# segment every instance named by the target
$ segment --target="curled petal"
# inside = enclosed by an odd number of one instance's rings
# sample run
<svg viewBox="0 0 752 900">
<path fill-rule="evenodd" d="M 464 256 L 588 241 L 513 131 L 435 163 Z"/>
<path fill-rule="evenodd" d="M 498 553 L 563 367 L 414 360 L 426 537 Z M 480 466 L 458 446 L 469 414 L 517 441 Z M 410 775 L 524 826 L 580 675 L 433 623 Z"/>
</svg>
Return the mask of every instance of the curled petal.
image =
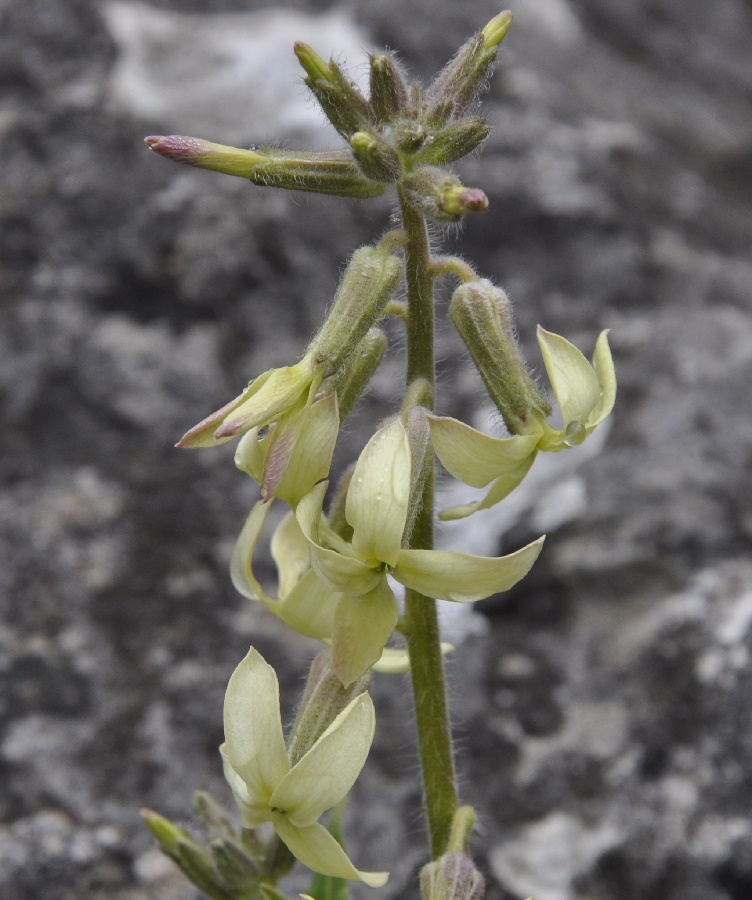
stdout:
<svg viewBox="0 0 752 900">
<path fill-rule="evenodd" d="M 283 813 L 290 822 L 299 827 L 310 826 L 327 810 L 333 807 L 350 791 L 368 756 L 375 729 L 375 712 L 370 696 L 365 692 L 353 699 L 278 784 L 270 799 L 270 807 Z"/>
<path fill-rule="evenodd" d="M 260 501 L 255 504 L 247 518 L 233 549 L 230 566 L 231 579 L 236 590 L 248 599 L 259 600 L 270 609 L 275 605 L 276 601 L 267 594 L 254 576 L 252 568 L 253 555 L 271 505 Z"/>
<path fill-rule="evenodd" d="M 346 519 L 353 529 L 352 545 L 356 555 L 370 566 L 383 562 L 394 566 L 399 551 L 406 522 L 410 491 L 410 451 L 407 434 L 400 418 L 377 431 L 366 445 L 357 462 L 347 494 L 346 505 Z"/>
<path fill-rule="evenodd" d="M 515 464 L 506 468 L 493 484 L 491 488 L 483 499 L 445 509 L 440 512 L 439 517 L 442 521 L 454 520 L 464 518 L 479 510 L 490 508 L 510 494 L 522 481 L 530 469 L 537 455 L 537 450 L 534 451 Z"/>
<path fill-rule="evenodd" d="M 473 602 L 510 589 L 518 581 L 526 575 L 539 555 L 544 538 L 542 537 L 514 553 L 497 558 L 483 557 L 449 551 L 419 550 L 400 550 L 398 564 L 392 572 L 393 577 L 405 586 L 429 597 L 458 602 Z"/>
<path fill-rule="evenodd" d="M 519 435 L 504 439 L 489 436 L 456 419 L 429 415 L 428 419 L 431 429 L 431 437 L 435 452 L 444 467 L 455 477 L 472 487 L 481 488 L 507 471 L 515 469 L 535 453 L 540 434 Z"/>
<path fill-rule="evenodd" d="M 225 755 L 230 766 L 246 785 L 250 804 L 256 806 L 268 801 L 274 790 L 290 769 L 283 736 L 280 714 L 278 681 L 275 673 L 255 649 L 251 649 L 234 671 L 228 684 L 224 703 Z"/>
<path fill-rule="evenodd" d="M 614 365 L 608 341 L 608 330 L 604 330 L 598 337 L 593 358 L 593 366 L 602 391 L 600 400 L 593 409 L 586 425 L 591 430 L 603 421 L 610 413 L 614 406 L 616 395 L 616 377 Z"/>
<path fill-rule="evenodd" d="M 578 348 L 562 337 L 546 331 L 538 326 L 538 340 L 546 369 L 559 406 L 561 410 L 565 427 L 573 422 L 586 423 L 599 402 L 601 397 L 601 388 L 595 370 Z"/>
<path fill-rule="evenodd" d="M 303 534 L 293 512 L 288 512 L 275 530 L 271 540 L 270 550 L 278 571 L 279 583 L 278 593 L 280 598 L 286 597 L 310 568 L 310 553 L 308 541 Z"/>
<path fill-rule="evenodd" d="M 317 823 L 306 827 L 299 827 L 294 825 L 281 815 L 275 815 L 274 820 L 275 828 L 279 836 L 296 858 L 309 868 L 321 874 L 363 882 L 372 887 L 382 887 L 388 879 L 388 872 L 363 872 L 356 869 L 340 845 L 324 826 Z"/>
</svg>

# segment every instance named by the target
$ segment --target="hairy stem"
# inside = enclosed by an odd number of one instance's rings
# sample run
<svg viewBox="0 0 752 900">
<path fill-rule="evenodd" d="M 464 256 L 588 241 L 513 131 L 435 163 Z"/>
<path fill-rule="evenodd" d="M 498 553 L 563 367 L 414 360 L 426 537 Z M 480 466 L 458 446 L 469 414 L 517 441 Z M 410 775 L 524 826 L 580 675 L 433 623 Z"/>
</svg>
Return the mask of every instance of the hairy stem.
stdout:
<svg viewBox="0 0 752 900">
<path fill-rule="evenodd" d="M 405 600 L 405 629 L 409 653 L 426 811 L 433 859 L 439 857 L 447 846 L 457 805 L 457 796 L 436 601 L 407 588 Z M 426 225 L 422 215 L 408 205 L 404 197 L 400 195 L 402 218 L 406 240 L 405 247 L 408 317 L 407 322 L 407 390 L 418 379 L 425 380 L 432 394 L 435 384 L 434 353 L 434 280 Z M 422 505 L 411 536 L 410 547 L 418 549 L 433 549 L 433 506 L 434 480 L 431 475 L 425 485 Z"/>
</svg>

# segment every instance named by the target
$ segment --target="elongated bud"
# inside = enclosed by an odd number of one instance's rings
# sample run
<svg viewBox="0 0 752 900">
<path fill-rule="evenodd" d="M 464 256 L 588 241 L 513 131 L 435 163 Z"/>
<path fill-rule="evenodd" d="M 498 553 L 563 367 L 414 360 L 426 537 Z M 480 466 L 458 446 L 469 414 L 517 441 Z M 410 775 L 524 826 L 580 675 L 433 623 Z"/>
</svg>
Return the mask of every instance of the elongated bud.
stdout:
<svg viewBox="0 0 752 900">
<path fill-rule="evenodd" d="M 307 74 L 306 83 L 316 98 L 330 122 L 343 137 L 347 138 L 355 132 L 367 127 L 373 123 L 374 117 L 373 112 L 368 101 L 342 71 L 338 65 L 331 60 L 327 63 L 306 44 L 299 42 L 294 47 L 297 58 Z"/>
<path fill-rule="evenodd" d="M 163 853 L 171 859 L 197 887 L 210 896 L 216 896 L 218 891 L 224 890 L 221 879 L 216 870 L 210 854 L 203 846 L 184 830 L 179 828 L 162 816 L 152 810 L 141 809 L 141 818 L 157 840 Z"/>
<path fill-rule="evenodd" d="M 450 852 L 423 867 L 420 874 L 420 886 L 423 900 L 480 900 L 484 891 L 484 879 L 468 856 L 459 852 Z"/>
<path fill-rule="evenodd" d="M 426 139 L 416 153 L 414 158 L 418 162 L 436 165 L 445 165 L 465 156 L 477 148 L 487 136 L 489 132 L 488 122 L 483 117 L 468 117 L 449 125 Z"/>
<path fill-rule="evenodd" d="M 246 150 L 182 135 L 149 136 L 144 140 L 154 152 L 176 162 L 225 174 L 249 179 L 254 184 L 285 189 L 361 198 L 376 196 L 383 192 L 383 186 L 365 178 L 357 167 L 348 151 L 303 152 L 266 149 Z"/>
<path fill-rule="evenodd" d="M 494 18 L 477 34 L 464 44 L 455 56 L 439 74 L 426 93 L 426 112 L 428 120 L 433 124 L 442 124 L 448 120 L 448 114 L 461 115 L 483 89 L 497 56 L 499 45 L 512 23 L 512 13 L 506 10 Z"/>
<path fill-rule="evenodd" d="M 339 401 L 340 427 L 367 386 L 373 374 L 384 356 L 387 346 L 387 337 L 379 327 L 371 328 L 352 353 L 345 361 L 341 371 L 337 378 L 336 390 Z"/>
<path fill-rule="evenodd" d="M 392 54 L 375 54 L 370 56 L 370 103 L 376 120 L 379 124 L 390 123 L 405 107 L 408 100 L 408 87 L 401 69 Z"/>
<path fill-rule="evenodd" d="M 370 675 L 365 675 L 353 681 L 346 689 L 331 668 L 331 651 L 325 650 L 318 654 L 312 663 L 301 703 L 288 742 L 288 754 L 291 765 L 295 764 L 313 745 L 337 716 L 353 699 L 366 691 L 370 683 Z"/>
<path fill-rule="evenodd" d="M 351 136 L 349 141 L 356 161 L 360 169 L 367 178 L 380 182 L 390 183 L 398 180 L 402 173 L 402 167 L 398 152 L 391 145 L 386 139 L 376 132 L 370 131 L 358 131 Z"/>
<path fill-rule="evenodd" d="M 341 281 L 324 325 L 309 349 L 313 350 L 317 364 L 327 364 L 331 370 L 336 370 L 355 349 L 370 329 L 379 319 L 397 287 L 401 273 L 401 262 L 393 255 L 381 247 L 365 247 L 355 251 Z"/>
<path fill-rule="evenodd" d="M 436 168 L 426 166 L 418 169 L 403 178 L 402 185 L 404 194 L 409 204 L 431 219 L 441 222 L 457 222 L 467 213 L 485 211 L 488 207 L 488 199 L 482 190 L 464 187 L 455 176 Z"/>
<path fill-rule="evenodd" d="M 485 278 L 460 285 L 453 294 L 449 312 L 452 321 L 467 347 L 492 399 L 497 406 L 511 434 L 524 434 L 530 431 L 532 413 L 537 410 L 545 417 L 551 413 L 550 407 L 527 369 L 516 339 L 510 300 L 504 291 Z"/>
</svg>

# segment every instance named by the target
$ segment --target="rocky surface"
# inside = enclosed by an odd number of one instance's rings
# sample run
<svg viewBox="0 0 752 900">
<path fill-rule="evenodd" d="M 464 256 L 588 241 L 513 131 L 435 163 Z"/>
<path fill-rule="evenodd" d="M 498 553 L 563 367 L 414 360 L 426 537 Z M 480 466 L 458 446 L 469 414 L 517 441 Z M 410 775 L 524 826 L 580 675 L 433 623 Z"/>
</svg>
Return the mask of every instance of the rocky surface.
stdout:
<svg viewBox="0 0 752 900">
<path fill-rule="evenodd" d="M 394 46 L 426 78 L 464 36 L 499 10 L 491 4 L 392 0 L 274 4 L 208 0 L 105 4 L 90 0 L 4 0 L 0 5 L 0 395 L 3 408 L 0 601 L 0 896 L 13 900 L 187 900 L 196 896 L 154 849 L 137 816 L 141 804 L 188 822 L 191 791 L 203 787 L 228 800 L 218 763 L 225 681 L 251 641 L 280 669 L 284 699 L 291 704 L 312 649 L 235 595 L 226 572 L 230 547 L 254 493 L 232 464 L 232 449 L 178 454 L 171 445 L 186 427 L 230 397 L 254 374 L 295 359 L 333 292 L 343 258 L 386 226 L 390 206 L 281 195 L 203 172 L 181 170 L 145 151 L 142 135 L 177 130 L 223 141 L 333 144 L 296 80 L 287 43 L 301 37 L 325 51 L 337 47 L 356 64 L 363 43 Z M 599 329 L 610 326 L 619 376 L 618 407 L 606 440 L 557 469 L 538 468 L 529 487 L 462 537 L 455 525 L 442 533 L 447 544 L 510 549 L 546 528 L 547 549 L 530 577 L 507 598 L 450 627 L 468 635 L 449 662 L 464 796 L 480 813 L 477 849 L 493 900 L 747 900 L 752 894 L 751 564 L 752 202 L 752 12 L 745 0 L 646 0 L 622 5 L 591 0 L 521 1 L 485 106 L 495 127 L 482 155 L 463 165 L 464 181 L 486 188 L 492 207 L 458 235 L 459 248 L 516 298 L 519 330 L 533 360 L 536 321 L 590 349 Z M 360 865 L 390 866 L 394 876 L 381 896 L 413 899 L 422 846 L 417 774 L 405 683 L 382 678 L 376 682 L 379 734 L 350 811 L 352 853 Z M 344 438 L 339 466 L 356 454 L 370 422 L 389 411 L 402 364 L 398 344 Z M 465 411 L 481 394 L 456 338 L 446 329 L 440 335 L 446 413 Z"/>
</svg>

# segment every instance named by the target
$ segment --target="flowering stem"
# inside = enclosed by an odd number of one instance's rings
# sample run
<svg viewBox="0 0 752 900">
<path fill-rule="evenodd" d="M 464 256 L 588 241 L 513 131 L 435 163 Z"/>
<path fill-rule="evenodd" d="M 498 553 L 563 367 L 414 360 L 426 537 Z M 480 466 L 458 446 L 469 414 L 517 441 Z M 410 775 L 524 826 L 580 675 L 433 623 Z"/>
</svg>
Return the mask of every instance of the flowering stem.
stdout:
<svg viewBox="0 0 752 900">
<path fill-rule="evenodd" d="M 443 853 L 449 840 L 453 818 L 458 805 L 436 601 L 407 588 L 405 598 L 405 631 L 410 656 L 413 691 L 424 792 L 432 854 L 435 859 Z M 405 252 L 408 314 L 407 325 L 407 389 L 418 379 L 423 380 L 432 394 L 435 383 L 434 358 L 434 284 L 427 230 L 423 216 L 408 204 L 400 192 L 402 220 L 406 239 Z M 433 504 L 434 480 L 432 476 L 426 480 L 421 508 L 410 539 L 410 548 L 433 549 Z"/>
</svg>

